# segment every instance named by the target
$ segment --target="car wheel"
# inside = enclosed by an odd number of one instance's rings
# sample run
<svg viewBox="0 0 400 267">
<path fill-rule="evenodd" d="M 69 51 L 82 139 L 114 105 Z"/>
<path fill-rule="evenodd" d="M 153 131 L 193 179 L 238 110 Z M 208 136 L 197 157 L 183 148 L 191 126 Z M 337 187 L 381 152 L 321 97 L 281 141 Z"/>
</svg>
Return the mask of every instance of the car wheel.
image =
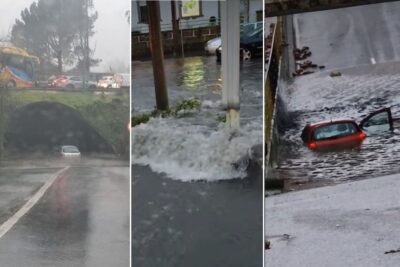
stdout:
<svg viewBox="0 0 400 267">
<path fill-rule="evenodd" d="M 10 88 L 9 89 L 17 87 L 16 86 L 16 85 L 15 81 L 11 80 L 9 80 L 6 85 L 6 88 Z"/>
<path fill-rule="evenodd" d="M 112 88 L 112 86 L 110 85 L 108 85 L 107 88 L 108 89 Z"/>
<path fill-rule="evenodd" d="M 249 49 L 245 48 L 242 50 L 242 59 L 246 61 L 246 60 L 250 60 L 252 55 L 251 56 L 251 51 Z"/>
<path fill-rule="evenodd" d="M 96 86 L 95 85 L 91 85 L 90 84 L 89 89 L 96 89 Z"/>
<path fill-rule="evenodd" d="M 65 87 L 68 89 L 72 89 L 75 87 L 71 84 L 69 84 Z"/>
</svg>

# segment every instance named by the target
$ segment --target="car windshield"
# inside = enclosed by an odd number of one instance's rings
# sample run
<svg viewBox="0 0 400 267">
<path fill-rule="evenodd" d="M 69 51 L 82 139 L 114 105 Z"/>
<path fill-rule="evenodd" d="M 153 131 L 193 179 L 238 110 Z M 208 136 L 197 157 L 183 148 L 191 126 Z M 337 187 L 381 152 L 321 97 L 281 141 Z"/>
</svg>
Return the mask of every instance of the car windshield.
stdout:
<svg viewBox="0 0 400 267">
<path fill-rule="evenodd" d="M 256 32 L 262 31 L 262 23 L 251 23 L 243 25 L 242 24 L 241 30 L 241 34 L 240 32 L 241 37 L 247 36 L 251 36 L 252 35 Z M 261 28 L 260 26 L 261 24 Z"/>
<path fill-rule="evenodd" d="M 353 134 L 357 132 L 357 129 L 354 123 L 349 122 L 345 122 L 343 123 L 339 123 L 331 124 L 317 128 L 314 132 L 313 136 L 313 140 L 317 141 L 322 140 L 328 139 L 332 139 L 349 135 Z"/>
<path fill-rule="evenodd" d="M 79 153 L 79 151 L 77 147 L 71 146 L 67 146 L 69 147 L 63 147 L 63 152 L 66 153 Z"/>
</svg>

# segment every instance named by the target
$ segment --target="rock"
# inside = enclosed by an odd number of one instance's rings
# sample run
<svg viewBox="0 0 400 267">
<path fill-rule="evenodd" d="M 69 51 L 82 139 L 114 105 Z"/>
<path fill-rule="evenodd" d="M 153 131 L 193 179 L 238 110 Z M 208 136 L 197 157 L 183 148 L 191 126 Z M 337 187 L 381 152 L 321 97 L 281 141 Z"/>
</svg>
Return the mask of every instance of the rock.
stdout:
<svg viewBox="0 0 400 267">
<path fill-rule="evenodd" d="M 270 241 L 266 240 L 265 243 L 265 250 L 267 250 L 271 248 L 270 245 Z"/>
<path fill-rule="evenodd" d="M 342 75 L 341 72 L 337 71 L 334 71 L 330 73 L 330 77 L 338 77 Z"/>
</svg>

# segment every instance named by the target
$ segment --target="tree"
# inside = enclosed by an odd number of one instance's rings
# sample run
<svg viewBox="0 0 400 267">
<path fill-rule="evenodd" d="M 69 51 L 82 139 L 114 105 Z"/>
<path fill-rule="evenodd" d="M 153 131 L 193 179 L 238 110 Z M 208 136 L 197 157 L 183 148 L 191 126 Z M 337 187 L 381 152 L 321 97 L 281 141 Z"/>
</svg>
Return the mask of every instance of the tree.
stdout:
<svg viewBox="0 0 400 267">
<path fill-rule="evenodd" d="M 37 55 L 43 60 L 57 65 L 59 74 L 63 72 L 64 64 L 71 65 L 81 60 L 81 53 L 83 49 L 86 56 L 90 50 L 88 42 L 88 37 L 93 35 L 94 23 L 97 18 L 97 11 L 90 14 L 88 10 L 93 8 L 92 0 L 40 0 L 37 3 L 33 2 L 29 8 L 24 9 L 21 13 L 21 18 L 16 20 L 11 32 L 11 42 L 15 45 L 26 49 Z M 87 37 L 81 42 L 83 34 Z"/>
<path fill-rule="evenodd" d="M 76 68 L 82 72 L 86 76 L 90 71 L 90 67 L 98 64 L 101 60 L 93 58 L 94 50 L 90 49 L 89 38 L 94 35 L 94 24 L 98 17 L 98 13 L 94 9 L 93 0 L 74 0 L 79 2 L 79 6 L 81 7 L 75 22 L 76 22 L 78 28 L 77 37 L 74 43 L 74 53 L 77 59 L 77 64 Z"/>
</svg>

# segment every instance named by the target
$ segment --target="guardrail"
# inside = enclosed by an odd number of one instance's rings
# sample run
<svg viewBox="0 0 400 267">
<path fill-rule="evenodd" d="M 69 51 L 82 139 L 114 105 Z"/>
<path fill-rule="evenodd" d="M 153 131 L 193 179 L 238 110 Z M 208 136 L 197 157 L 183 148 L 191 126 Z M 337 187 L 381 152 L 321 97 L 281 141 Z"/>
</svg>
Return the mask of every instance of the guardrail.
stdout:
<svg viewBox="0 0 400 267">
<path fill-rule="evenodd" d="M 265 140 L 267 147 L 267 151 L 269 154 L 272 132 L 273 120 L 273 116 L 275 108 L 275 100 L 276 100 L 280 66 L 281 48 L 282 37 L 281 32 L 281 22 L 277 20 L 275 24 L 270 24 L 274 27 L 269 27 L 271 31 L 267 38 L 266 46 L 269 47 L 265 50 L 269 52 L 266 59 L 265 90 Z"/>
<path fill-rule="evenodd" d="M 301 13 L 306 12 L 311 12 L 341 8 L 364 5 L 399 1 L 397 0 L 367 0 L 369 1 L 361 0 L 266 0 L 265 4 L 266 16 L 268 17 L 283 16 L 291 14 Z"/>
<path fill-rule="evenodd" d="M 277 131 L 276 120 L 279 84 L 280 74 L 281 74 L 282 42 L 282 21 L 278 18 L 275 22 L 267 26 L 270 30 L 270 34 L 267 36 L 266 45 L 266 49 L 267 55 L 266 59 L 265 82 L 264 94 L 265 96 L 265 107 L 264 111 L 265 125 L 265 148 L 266 152 L 265 167 L 265 174 L 266 180 L 265 184 L 266 188 L 282 188 L 282 181 L 278 179 L 272 179 L 269 176 L 269 171 L 272 166 L 272 161 L 276 159 L 278 152 L 277 152 L 279 137 Z"/>
</svg>

